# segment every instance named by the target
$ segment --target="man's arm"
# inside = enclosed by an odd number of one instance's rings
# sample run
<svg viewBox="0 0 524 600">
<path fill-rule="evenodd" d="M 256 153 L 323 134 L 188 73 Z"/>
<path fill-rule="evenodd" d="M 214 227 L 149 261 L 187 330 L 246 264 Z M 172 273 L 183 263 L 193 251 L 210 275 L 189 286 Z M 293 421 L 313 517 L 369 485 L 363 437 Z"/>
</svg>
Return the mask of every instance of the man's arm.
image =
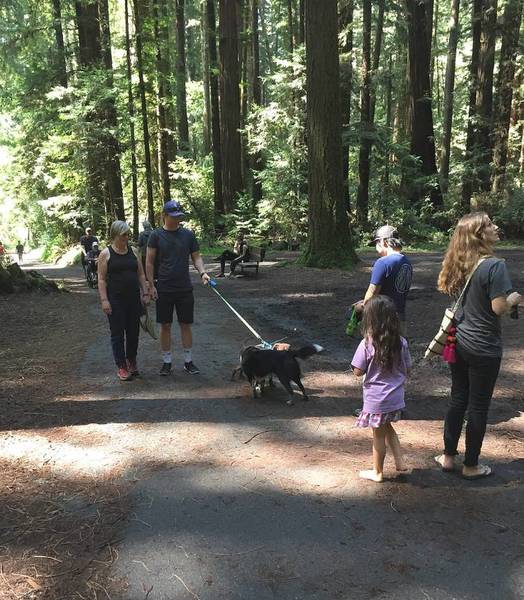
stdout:
<svg viewBox="0 0 524 600">
<path fill-rule="evenodd" d="M 206 272 L 204 263 L 200 252 L 196 251 L 196 252 L 191 253 L 192 262 L 201 277 L 202 281 L 205 286 L 209 282 L 211 278 Z"/>
<path fill-rule="evenodd" d="M 149 289 L 151 293 L 152 298 L 156 300 L 158 297 L 158 293 L 154 284 L 154 268 L 157 251 L 157 249 L 150 246 L 148 246 L 146 256 L 146 276 L 149 283 Z"/>
</svg>

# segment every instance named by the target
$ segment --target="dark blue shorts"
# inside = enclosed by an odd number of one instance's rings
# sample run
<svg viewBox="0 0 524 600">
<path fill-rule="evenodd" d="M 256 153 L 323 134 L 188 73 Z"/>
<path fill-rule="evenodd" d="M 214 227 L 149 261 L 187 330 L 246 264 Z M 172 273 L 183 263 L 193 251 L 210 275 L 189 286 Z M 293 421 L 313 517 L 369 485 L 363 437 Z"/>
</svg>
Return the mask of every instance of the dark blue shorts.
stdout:
<svg viewBox="0 0 524 600">
<path fill-rule="evenodd" d="M 156 321 L 160 324 L 172 323 L 174 311 L 176 308 L 177 319 L 179 323 L 192 324 L 194 315 L 194 301 L 193 290 L 188 291 L 166 292 L 158 292 L 158 298 L 156 302 Z"/>
</svg>

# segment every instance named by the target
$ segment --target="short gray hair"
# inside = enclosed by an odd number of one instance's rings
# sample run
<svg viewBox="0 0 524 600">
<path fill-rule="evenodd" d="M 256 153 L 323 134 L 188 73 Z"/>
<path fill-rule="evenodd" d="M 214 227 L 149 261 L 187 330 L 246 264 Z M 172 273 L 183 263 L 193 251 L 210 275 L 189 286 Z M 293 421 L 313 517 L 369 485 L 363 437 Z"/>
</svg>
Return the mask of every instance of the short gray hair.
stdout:
<svg viewBox="0 0 524 600">
<path fill-rule="evenodd" d="M 112 242 L 116 237 L 124 234 L 130 232 L 130 228 L 128 224 L 124 221 L 116 220 L 111 224 L 110 233 L 110 238 Z"/>
</svg>

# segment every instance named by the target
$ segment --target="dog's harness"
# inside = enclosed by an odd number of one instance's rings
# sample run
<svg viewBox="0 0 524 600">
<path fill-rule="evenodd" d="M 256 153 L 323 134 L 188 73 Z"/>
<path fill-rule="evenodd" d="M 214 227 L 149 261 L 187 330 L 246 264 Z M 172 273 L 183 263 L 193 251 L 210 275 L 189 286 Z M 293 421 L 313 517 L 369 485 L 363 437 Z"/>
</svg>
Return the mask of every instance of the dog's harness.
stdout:
<svg viewBox="0 0 524 600">
<path fill-rule="evenodd" d="M 217 282 L 214 280 L 210 280 L 209 284 L 214 292 L 238 318 L 261 343 L 257 346 L 263 349 L 272 349 L 273 345 L 263 339 L 260 335 L 224 297 L 220 293 L 217 288 Z"/>
</svg>

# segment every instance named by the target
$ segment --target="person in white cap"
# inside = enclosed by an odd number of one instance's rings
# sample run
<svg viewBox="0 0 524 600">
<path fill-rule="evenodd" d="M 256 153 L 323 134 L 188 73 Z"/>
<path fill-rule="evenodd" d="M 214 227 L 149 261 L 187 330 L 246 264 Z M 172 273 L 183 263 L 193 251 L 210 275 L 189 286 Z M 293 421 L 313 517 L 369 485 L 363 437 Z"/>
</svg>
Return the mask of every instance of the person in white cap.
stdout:
<svg viewBox="0 0 524 600">
<path fill-rule="evenodd" d="M 374 264 L 371 275 L 370 282 L 363 301 L 360 303 L 359 309 L 363 307 L 369 299 L 380 294 L 387 296 L 394 302 L 401 322 L 401 335 L 406 336 L 406 299 L 411 286 L 413 270 L 410 260 L 402 253 L 403 245 L 396 228 L 390 225 L 384 225 L 377 229 L 370 244 L 375 247 L 380 257 Z"/>
</svg>

